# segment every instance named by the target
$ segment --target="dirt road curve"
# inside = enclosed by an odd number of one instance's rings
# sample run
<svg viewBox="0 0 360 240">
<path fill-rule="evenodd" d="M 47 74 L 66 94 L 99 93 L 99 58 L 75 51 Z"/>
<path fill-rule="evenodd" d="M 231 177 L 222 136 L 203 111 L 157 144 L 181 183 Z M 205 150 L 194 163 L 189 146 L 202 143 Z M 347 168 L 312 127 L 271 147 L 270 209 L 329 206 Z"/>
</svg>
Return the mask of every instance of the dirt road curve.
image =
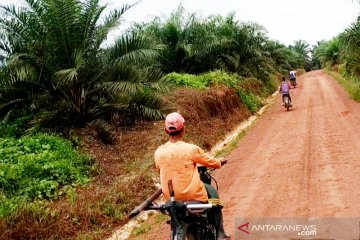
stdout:
<svg viewBox="0 0 360 240">
<path fill-rule="evenodd" d="M 229 164 L 215 174 L 219 184 L 221 198 L 225 205 L 224 212 L 226 229 L 234 235 L 235 227 L 235 219 L 241 217 L 360 217 L 360 104 L 351 101 L 338 83 L 321 71 L 316 71 L 305 74 L 298 78 L 299 85 L 293 92 L 294 109 L 287 113 L 280 103 L 280 96 L 276 101 L 275 105 L 259 119 L 248 133 L 240 142 L 238 149 L 234 150 L 229 157 Z M 157 233 L 157 239 L 166 239 L 169 229 L 164 227 L 163 238 Z"/>
</svg>

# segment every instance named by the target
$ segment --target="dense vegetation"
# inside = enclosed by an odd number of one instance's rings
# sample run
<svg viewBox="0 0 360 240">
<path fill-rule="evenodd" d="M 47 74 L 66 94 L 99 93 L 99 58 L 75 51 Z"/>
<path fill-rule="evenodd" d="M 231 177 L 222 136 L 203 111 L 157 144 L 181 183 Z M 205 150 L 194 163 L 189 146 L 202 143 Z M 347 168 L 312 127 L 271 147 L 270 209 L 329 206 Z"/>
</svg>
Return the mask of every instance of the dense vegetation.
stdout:
<svg viewBox="0 0 360 240">
<path fill-rule="evenodd" d="M 260 97 L 265 97 L 276 89 L 277 85 L 277 81 L 274 77 L 268 80 L 265 85 L 262 81 L 255 78 L 247 78 L 241 77 L 236 74 L 231 74 L 221 71 L 214 71 L 208 73 L 197 75 L 186 74 L 172 73 L 168 75 L 169 82 L 176 84 L 178 86 L 185 86 L 194 88 L 199 89 L 205 89 L 208 87 L 216 85 L 223 85 L 235 90 L 241 100 L 249 110 L 253 113 L 257 111 L 262 106 L 262 102 Z"/>
<path fill-rule="evenodd" d="M 90 180 L 89 175 L 92 163 L 89 157 L 83 156 L 77 153 L 72 147 L 71 143 L 55 136 L 50 136 L 41 134 L 30 137 L 25 137 L 20 139 L 8 138 L 0 138 L 0 214 L 0 218 L 8 216 L 14 213 L 21 204 L 26 209 L 33 200 L 50 199 L 54 199 L 65 194 L 75 186 L 79 184 L 83 185 Z"/>
<path fill-rule="evenodd" d="M 304 68 L 308 67 L 308 60 L 309 45 L 303 41 L 298 41 L 292 46 L 287 47 L 279 42 L 269 39 L 266 35 L 266 30 L 261 25 L 254 23 L 247 23 L 236 20 L 234 14 L 230 14 L 226 17 L 218 16 L 211 16 L 204 19 L 199 18 L 194 14 L 189 14 L 181 6 L 167 19 L 156 18 L 149 23 L 139 24 L 133 29 L 165 45 L 165 49 L 161 53 L 159 61 L 160 66 L 163 72 L 167 73 L 172 72 L 184 72 L 194 74 L 202 73 L 218 69 L 221 69 L 235 73 L 245 77 L 252 77 L 264 80 L 272 74 L 298 68 Z"/>
<path fill-rule="evenodd" d="M 106 121 L 125 121 L 124 116 L 137 115 L 150 118 L 161 118 L 161 103 L 152 90 L 158 90 L 164 87 L 161 71 L 151 64 L 161 47 L 146 36 L 131 32 L 122 36 L 108 49 L 101 48 L 102 43 L 106 40 L 108 33 L 119 25 L 122 16 L 131 6 L 124 5 L 122 9 L 114 10 L 107 15 L 100 18 L 105 7 L 99 5 L 98 0 L 79 1 L 55 0 L 43 1 L 27 0 L 27 8 L 17 8 L 13 6 L 2 6 L 1 11 L 0 54 L 2 61 L 2 70 L 0 86 L 0 109 L 2 116 L 15 109 L 26 109 L 28 113 L 34 116 L 34 124 L 40 127 L 49 127 L 53 128 L 72 125 L 81 126 L 96 119 L 102 119 Z"/>
<path fill-rule="evenodd" d="M 313 57 L 313 63 L 316 67 L 333 69 L 339 72 L 344 77 L 346 81 L 341 81 L 353 98 L 359 101 L 360 99 L 360 81 L 359 83 L 360 75 L 360 20 L 358 19 L 343 32 L 336 37 L 328 41 L 319 41 L 312 51 Z M 339 76 L 337 76 L 338 80 Z"/>
<path fill-rule="evenodd" d="M 98 119 L 111 123 L 126 124 L 140 118 L 156 119 L 162 117 L 163 104 L 157 93 L 168 88 L 164 74 L 174 72 L 197 74 L 219 69 L 230 71 L 244 77 L 252 77 L 267 82 L 274 74 L 297 68 L 306 68 L 308 63 L 307 55 L 308 45 L 302 41 L 296 42 L 294 46 L 287 47 L 273 40 L 269 40 L 263 27 L 257 24 L 236 21 L 233 14 L 226 17 L 217 16 L 200 19 L 193 14 L 189 15 L 181 7 L 164 22 L 157 18 L 151 22 L 135 26 L 122 35 L 109 48 L 101 48 L 109 32 L 119 26 L 122 15 L 132 6 L 125 5 L 122 9 L 114 10 L 107 16 L 102 16 L 105 7 L 99 5 L 99 0 L 80 1 L 76 0 L 39 0 L 27 0 L 27 8 L 20 8 L 3 6 L 1 10 L 0 55 L 1 63 L 0 96 L 0 114 L 4 115 L 19 108 L 34 117 L 31 125 L 35 130 L 46 127 L 59 130 L 65 126 L 81 126 Z"/>
<path fill-rule="evenodd" d="M 302 39 L 289 46 L 268 38 L 265 30 L 260 24 L 237 21 L 234 15 L 200 18 L 195 14 L 189 14 L 181 6 L 166 19 L 156 18 L 147 23 L 136 24 L 117 37 L 114 42 L 105 44 L 109 33 L 119 27 L 124 13 L 133 6 L 125 5 L 104 15 L 106 7 L 99 4 L 99 0 L 25 0 L 26 7 L 0 6 L 0 221 L 0 238 L 47 238 L 55 231 L 57 238 L 76 238 L 76 233 L 97 231 L 100 237 L 104 230 L 123 220 L 126 212 L 151 190 L 146 184 L 153 181 L 150 168 L 152 161 L 147 154 L 148 145 L 154 146 L 161 141 L 147 140 L 149 136 L 140 135 L 139 149 L 125 137 L 120 139 L 122 146 L 111 153 L 118 156 L 114 162 L 108 162 L 113 156 L 108 157 L 98 156 L 98 166 L 88 157 L 78 153 L 76 148 L 79 138 L 72 135 L 74 131 L 84 127 L 93 128 L 102 140 L 113 143 L 104 132 L 142 123 L 146 120 L 163 119 L 163 114 L 172 109 L 182 109 L 189 122 L 189 134 L 196 143 L 208 149 L 238 122 L 256 111 L 262 106 L 262 99 L 274 91 L 277 85 L 277 78 L 296 68 L 310 70 L 309 45 Z M 203 126 L 197 126 L 195 120 L 202 117 L 215 132 L 207 135 Z M 77 187 L 87 183 L 94 178 L 94 185 L 83 188 L 80 195 L 75 194 Z M 127 171 L 138 175 L 124 177 Z M 65 140 L 57 135 L 65 136 L 72 141 Z M 356 65 L 348 63 L 347 70 Z M 35 219 L 36 226 L 28 223 Z M 324 59 L 316 60 L 323 65 Z M 149 160 L 143 162 L 144 155 Z"/>
</svg>

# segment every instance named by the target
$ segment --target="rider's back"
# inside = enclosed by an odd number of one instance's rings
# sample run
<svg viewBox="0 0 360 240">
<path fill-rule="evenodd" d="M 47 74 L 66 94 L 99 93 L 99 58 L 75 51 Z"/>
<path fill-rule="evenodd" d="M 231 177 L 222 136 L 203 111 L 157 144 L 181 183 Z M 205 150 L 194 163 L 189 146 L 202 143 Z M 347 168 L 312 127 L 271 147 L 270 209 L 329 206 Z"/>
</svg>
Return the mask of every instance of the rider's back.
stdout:
<svg viewBox="0 0 360 240">
<path fill-rule="evenodd" d="M 168 180 L 172 180 L 175 194 L 175 199 L 183 201 L 195 201 L 206 202 L 208 199 L 207 193 L 203 183 L 201 181 L 197 170 L 196 163 L 215 168 L 219 168 L 221 164 L 218 160 L 208 155 L 198 146 L 181 141 L 175 142 L 171 142 L 169 141 L 157 149 L 155 153 L 155 163 L 158 170 L 159 168 L 161 185 L 165 200 L 169 200 Z"/>
<path fill-rule="evenodd" d="M 281 91 L 283 94 L 288 93 L 289 93 L 290 89 L 290 87 L 288 83 L 286 82 L 282 82 L 281 87 Z"/>
<path fill-rule="evenodd" d="M 295 71 L 290 71 L 290 75 L 289 73 L 290 77 L 290 79 L 295 79 L 296 77 Z"/>
</svg>

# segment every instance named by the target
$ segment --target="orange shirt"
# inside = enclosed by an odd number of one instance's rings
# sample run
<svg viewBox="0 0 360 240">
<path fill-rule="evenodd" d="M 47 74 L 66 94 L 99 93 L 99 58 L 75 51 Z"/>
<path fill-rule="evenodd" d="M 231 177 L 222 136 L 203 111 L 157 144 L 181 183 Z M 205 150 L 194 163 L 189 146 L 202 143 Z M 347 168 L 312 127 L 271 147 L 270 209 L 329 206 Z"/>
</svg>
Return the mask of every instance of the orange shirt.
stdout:
<svg viewBox="0 0 360 240">
<path fill-rule="evenodd" d="M 221 162 L 215 158 L 208 155 L 198 146 L 180 141 L 174 143 L 168 142 L 158 148 L 155 153 L 155 164 L 160 173 L 161 186 L 165 200 L 169 200 L 168 180 L 172 180 L 175 194 L 175 200 L 188 201 L 194 201 L 207 202 L 208 198 L 206 190 L 203 183 L 200 178 L 196 165 L 196 163 L 209 167 L 216 168 L 221 168 Z"/>
</svg>

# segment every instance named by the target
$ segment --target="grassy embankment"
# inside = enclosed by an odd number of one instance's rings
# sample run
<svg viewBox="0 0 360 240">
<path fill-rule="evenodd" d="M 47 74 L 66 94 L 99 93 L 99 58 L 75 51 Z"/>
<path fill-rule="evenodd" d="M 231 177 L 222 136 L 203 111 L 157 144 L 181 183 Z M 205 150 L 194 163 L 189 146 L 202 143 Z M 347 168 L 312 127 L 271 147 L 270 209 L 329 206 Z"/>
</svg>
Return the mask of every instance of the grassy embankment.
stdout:
<svg viewBox="0 0 360 240">
<path fill-rule="evenodd" d="M 4 135 L 1 139 L 1 167 L 5 166 L 9 169 L 1 174 L 2 200 L 0 222 L 0 239 L 103 239 L 117 226 L 123 223 L 126 215 L 131 209 L 152 193 L 157 176 L 153 166 L 153 151 L 166 140 L 162 122 L 150 122 L 116 133 L 116 145 L 104 145 L 87 129 L 76 130 L 82 151 L 95 157 L 96 161 L 77 152 L 71 145 L 71 141 L 65 141 L 55 136 L 39 135 L 17 139 Z M 262 106 L 262 100 L 275 90 L 277 83 L 275 78 L 264 81 L 243 78 L 218 71 L 197 76 L 185 74 L 170 74 L 169 79 L 175 86 L 172 92 L 164 97 L 171 109 L 182 113 L 187 121 L 187 133 L 186 140 L 195 143 L 208 150 L 243 120 L 247 118 Z"/>
<path fill-rule="evenodd" d="M 344 88 L 347 92 L 351 98 L 358 102 L 360 102 L 360 80 L 354 77 L 347 76 L 344 74 L 345 72 L 342 65 L 339 66 L 334 68 L 330 70 L 331 69 L 326 69 L 326 73 L 327 73 L 336 79 Z"/>
</svg>

